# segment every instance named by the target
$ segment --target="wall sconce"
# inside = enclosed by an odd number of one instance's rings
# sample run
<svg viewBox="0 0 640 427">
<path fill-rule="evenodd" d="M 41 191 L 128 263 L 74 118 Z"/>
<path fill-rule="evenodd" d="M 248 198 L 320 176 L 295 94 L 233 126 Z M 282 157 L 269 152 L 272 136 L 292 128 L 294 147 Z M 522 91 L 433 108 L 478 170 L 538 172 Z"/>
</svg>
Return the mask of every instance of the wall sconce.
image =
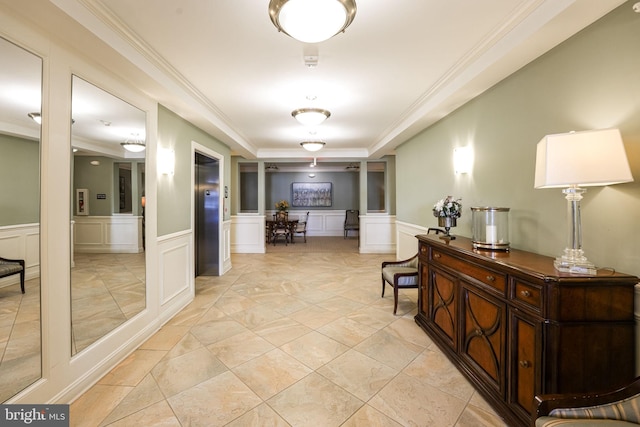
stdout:
<svg viewBox="0 0 640 427">
<path fill-rule="evenodd" d="M 170 149 L 164 149 L 160 148 L 158 152 L 158 168 L 162 175 L 174 175 L 175 163 L 175 154 L 174 150 Z"/>
<path fill-rule="evenodd" d="M 454 149 L 454 170 L 456 174 L 463 174 L 470 173 L 473 168 L 474 159 L 472 147 L 468 146 L 463 147 L 458 147 Z"/>
</svg>

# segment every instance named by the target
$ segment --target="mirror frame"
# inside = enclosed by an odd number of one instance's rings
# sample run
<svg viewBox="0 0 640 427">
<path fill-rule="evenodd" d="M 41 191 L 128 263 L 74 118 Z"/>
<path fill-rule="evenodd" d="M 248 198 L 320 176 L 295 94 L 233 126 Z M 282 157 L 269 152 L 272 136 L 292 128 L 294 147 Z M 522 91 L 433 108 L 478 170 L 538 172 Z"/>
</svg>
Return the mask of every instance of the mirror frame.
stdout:
<svg viewBox="0 0 640 427">
<path fill-rule="evenodd" d="M 14 249 L 8 253 L 1 253 L 7 258 L 24 260 L 24 283 L 25 293 L 22 294 L 18 275 L 13 275 L 3 278 L 2 291 L 9 293 L 3 299 L 9 314 L 16 313 L 2 349 L 3 359 L 10 355 L 11 359 L 0 361 L 0 372 L 3 372 L 3 385 L 9 386 L 0 392 L 0 401 L 4 402 L 12 398 L 41 379 L 43 375 L 43 324 L 42 320 L 41 263 L 42 185 L 42 125 L 33 123 L 35 119 L 29 114 L 42 112 L 44 81 L 44 59 L 32 51 L 0 35 L 0 42 L 6 50 L 4 71 L 9 71 L 4 76 L 0 76 L 0 85 L 3 79 L 12 79 L 6 87 L 11 96 L 7 98 L 9 106 L 2 102 L 3 115 L 2 119 L 3 135 L 9 145 L 12 140 L 37 141 L 37 177 L 34 181 L 37 187 L 35 223 L 9 223 L 1 226 L 0 234 L 9 233 L 2 240 Z M 22 68 L 18 70 L 8 66 L 12 53 L 15 52 L 14 59 L 22 58 L 15 66 L 24 67 L 28 61 L 33 71 L 27 72 Z M 8 200 L 14 200 L 25 195 L 16 189 L 14 194 L 9 196 Z M 16 254 L 15 247 L 22 247 L 22 253 Z M 37 368 L 30 372 L 30 364 L 36 365 L 37 358 Z M 33 243 L 32 235 L 37 235 L 37 244 Z M 26 173 L 30 173 L 31 168 L 20 168 Z M 26 151 L 15 154 L 29 156 Z M 30 300 L 37 300 L 37 304 L 30 304 Z M 37 293 L 34 285 L 33 281 L 37 281 Z M 22 156 L 11 160 L 17 162 Z"/>
</svg>

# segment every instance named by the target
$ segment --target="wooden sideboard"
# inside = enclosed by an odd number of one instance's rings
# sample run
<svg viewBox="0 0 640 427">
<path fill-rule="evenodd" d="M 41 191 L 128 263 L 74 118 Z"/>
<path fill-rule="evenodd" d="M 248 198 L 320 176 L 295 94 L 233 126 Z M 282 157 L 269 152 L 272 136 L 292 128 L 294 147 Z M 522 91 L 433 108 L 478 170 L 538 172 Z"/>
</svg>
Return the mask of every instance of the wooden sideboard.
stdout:
<svg viewBox="0 0 640 427">
<path fill-rule="evenodd" d="M 596 275 L 578 275 L 558 272 L 553 265 L 553 258 L 513 249 L 508 252 L 473 249 L 471 240 L 462 236 L 448 242 L 434 235 L 418 235 L 420 281 L 417 313 L 415 320 L 505 420 L 509 426 L 531 426 L 534 395 L 545 393 L 570 393 L 603 390 L 630 382 L 635 376 L 634 285 L 639 281 L 638 277 L 599 269 Z"/>
</svg>

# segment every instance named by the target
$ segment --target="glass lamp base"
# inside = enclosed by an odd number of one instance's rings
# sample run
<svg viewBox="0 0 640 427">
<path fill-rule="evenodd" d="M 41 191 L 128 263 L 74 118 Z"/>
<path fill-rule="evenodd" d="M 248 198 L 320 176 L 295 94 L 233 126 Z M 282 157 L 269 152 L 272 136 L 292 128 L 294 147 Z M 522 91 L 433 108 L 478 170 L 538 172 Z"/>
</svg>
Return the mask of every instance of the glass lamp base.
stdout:
<svg viewBox="0 0 640 427">
<path fill-rule="evenodd" d="M 581 249 L 572 249 L 566 248 L 564 255 L 555 259 L 554 266 L 558 271 L 581 274 L 597 275 L 597 270 L 594 264 L 587 260 Z"/>
</svg>

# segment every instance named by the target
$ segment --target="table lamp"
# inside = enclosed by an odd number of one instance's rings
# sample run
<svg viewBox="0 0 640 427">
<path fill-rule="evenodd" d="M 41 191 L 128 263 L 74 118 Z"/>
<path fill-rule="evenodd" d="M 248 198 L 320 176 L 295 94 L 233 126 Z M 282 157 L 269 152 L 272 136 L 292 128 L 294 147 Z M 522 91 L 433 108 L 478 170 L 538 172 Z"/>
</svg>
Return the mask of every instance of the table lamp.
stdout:
<svg viewBox="0 0 640 427">
<path fill-rule="evenodd" d="M 554 265 L 557 270 L 565 272 L 585 274 L 596 274 L 596 267 L 585 256 L 582 247 L 582 239 L 580 205 L 586 186 L 603 186 L 634 181 L 633 180 L 619 129 L 606 129 L 547 135 L 537 145 L 534 189 L 564 187 L 563 192 L 567 201 L 567 212 L 569 219 L 568 246 L 561 257 L 556 258 Z"/>
</svg>

